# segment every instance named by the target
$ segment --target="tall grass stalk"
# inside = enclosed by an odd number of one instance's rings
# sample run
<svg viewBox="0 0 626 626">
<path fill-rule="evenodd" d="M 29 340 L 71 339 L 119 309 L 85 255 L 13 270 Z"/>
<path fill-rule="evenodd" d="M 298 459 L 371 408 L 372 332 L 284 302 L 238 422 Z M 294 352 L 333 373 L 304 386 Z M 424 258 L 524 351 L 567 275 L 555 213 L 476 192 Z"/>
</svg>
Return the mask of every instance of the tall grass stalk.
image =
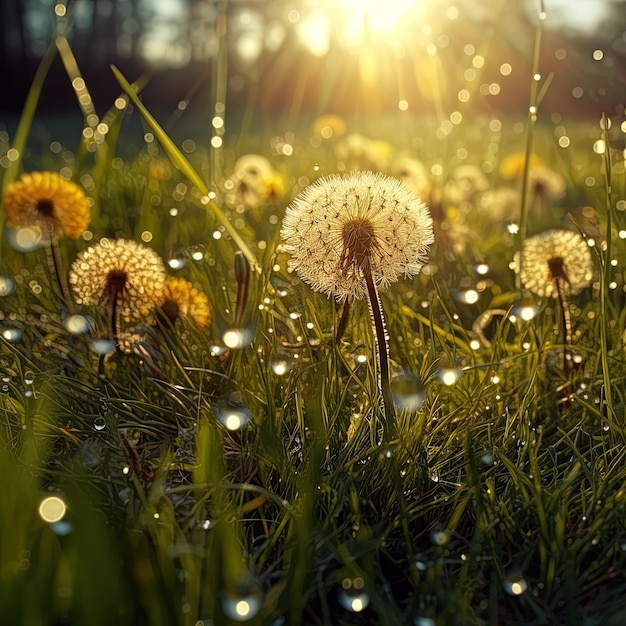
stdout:
<svg viewBox="0 0 626 626">
<path fill-rule="evenodd" d="M 173 163 L 199 190 L 208 201 L 207 205 L 211 210 L 220 224 L 225 228 L 235 244 L 248 260 L 253 271 L 260 273 L 262 269 L 254 254 L 231 223 L 226 215 L 209 195 L 208 187 L 186 158 L 142 103 L 132 86 L 115 66 L 110 67 L 123 90 L 134 104 L 150 127 L 161 144 L 164 150 Z"/>
</svg>

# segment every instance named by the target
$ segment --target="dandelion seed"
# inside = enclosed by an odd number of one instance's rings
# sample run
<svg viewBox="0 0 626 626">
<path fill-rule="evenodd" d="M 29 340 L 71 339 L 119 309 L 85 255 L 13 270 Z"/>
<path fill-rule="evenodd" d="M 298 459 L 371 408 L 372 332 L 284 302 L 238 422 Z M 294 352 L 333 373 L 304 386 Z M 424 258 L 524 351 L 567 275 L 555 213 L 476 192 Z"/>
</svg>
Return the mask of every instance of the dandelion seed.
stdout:
<svg viewBox="0 0 626 626">
<path fill-rule="evenodd" d="M 128 321 L 132 318 L 144 318 L 154 308 L 155 302 L 162 292 L 165 280 L 164 265 L 158 255 L 152 250 L 133 241 L 102 239 L 99 244 L 89 247 L 79 255 L 72 265 L 70 272 L 70 282 L 78 304 L 90 306 L 116 306 L 123 317 Z"/>
<path fill-rule="evenodd" d="M 408 277 L 418 273 L 427 259 L 428 246 L 433 242 L 432 220 L 425 205 L 411 192 L 396 179 L 371 172 L 356 172 L 349 175 L 323 178 L 306 188 L 286 210 L 281 233 L 286 251 L 291 253 L 289 267 L 314 289 L 323 292 L 347 303 L 354 298 L 362 298 L 367 294 L 377 347 L 378 381 L 382 396 L 382 407 L 389 427 L 393 416 L 393 404 L 389 376 L 388 342 L 382 308 L 377 290 L 379 286 L 386 287 L 403 274 Z"/>
<path fill-rule="evenodd" d="M 429 246 L 433 241 L 432 221 L 427 208 L 415 195 L 395 179 L 370 172 L 356 172 L 349 175 L 323 178 L 306 188 L 287 209 L 281 232 L 286 251 L 292 254 L 288 266 L 314 289 L 335 297 L 339 300 L 354 297 L 360 299 L 366 296 L 365 272 L 370 270 L 376 287 L 386 287 L 401 275 L 410 277 L 418 273 L 426 261 Z"/>
<path fill-rule="evenodd" d="M 229 180 L 227 185 L 229 192 L 226 196 L 226 202 L 232 206 L 242 205 L 248 209 L 255 209 L 265 204 L 274 202 L 284 194 L 284 180 L 281 174 L 274 169 L 271 163 L 266 157 L 255 154 L 247 154 L 240 157 L 235 163 L 232 176 Z"/>
<path fill-rule="evenodd" d="M 566 295 L 577 294 L 590 285 L 593 278 L 593 260 L 588 246 L 583 238 L 576 232 L 563 230 L 551 230 L 526 239 L 522 253 L 520 282 L 530 291 L 541 297 L 558 297 L 557 280 Z M 519 272 L 520 264 L 519 253 L 515 253 L 515 270 Z"/>
</svg>

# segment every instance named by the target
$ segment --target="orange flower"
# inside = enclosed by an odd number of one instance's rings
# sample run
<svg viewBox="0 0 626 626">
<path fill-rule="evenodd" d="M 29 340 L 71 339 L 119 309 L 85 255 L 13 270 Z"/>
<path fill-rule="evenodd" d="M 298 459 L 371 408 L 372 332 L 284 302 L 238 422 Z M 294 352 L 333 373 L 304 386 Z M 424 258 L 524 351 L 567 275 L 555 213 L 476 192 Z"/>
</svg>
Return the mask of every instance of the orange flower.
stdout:
<svg viewBox="0 0 626 626">
<path fill-rule="evenodd" d="M 515 179 L 522 176 L 526 163 L 525 153 L 513 153 L 504 158 L 500 165 L 499 171 L 502 178 L 509 180 Z M 531 154 L 529 166 L 531 168 L 541 167 L 543 164 L 540 158 L 533 154 Z"/>
<path fill-rule="evenodd" d="M 59 237 L 79 237 L 86 229 L 90 220 L 89 202 L 82 188 L 73 182 L 64 179 L 56 172 L 34 172 L 22 174 L 19 180 L 10 184 L 3 198 L 7 227 L 15 229 L 34 227 Z"/>
<path fill-rule="evenodd" d="M 179 317 L 191 319 L 199 328 L 204 328 L 209 324 L 211 317 L 211 311 L 208 298 L 188 281 L 182 278 L 167 277 L 163 289 L 157 301 L 162 314 L 173 324 Z"/>
</svg>

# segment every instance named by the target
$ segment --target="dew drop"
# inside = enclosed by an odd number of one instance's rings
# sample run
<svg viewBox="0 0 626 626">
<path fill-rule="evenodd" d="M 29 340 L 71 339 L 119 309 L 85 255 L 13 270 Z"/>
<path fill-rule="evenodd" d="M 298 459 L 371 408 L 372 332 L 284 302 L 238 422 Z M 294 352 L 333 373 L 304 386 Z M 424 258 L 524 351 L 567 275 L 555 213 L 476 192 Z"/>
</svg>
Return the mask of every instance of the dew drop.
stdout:
<svg viewBox="0 0 626 626">
<path fill-rule="evenodd" d="M 233 349 L 239 349 L 248 346 L 253 341 L 255 333 L 253 328 L 228 328 L 222 335 L 222 340 L 226 347 Z"/>
<path fill-rule="evenodd" d="M 30 370 L 28 370 L 24 372 L 24 380 L 25 384 L 30 385 L 34 384 L 35 377 L 34 373 Z"/>
<path fill-rule="evenodd" d="M 390 445 L 385 447 L 379 452 L 378 457 L 381 461 L 392 459 L 396 453 L 396 449 L 394 445 Z"/>
<path fill-rule="evenodd" d="M 438 530 L 440 531 L 434 531 L 430 533 L 429 537 L 432 543 L 439 546 L 444 545 L 448 542 L 448 534 L 444 531 Z"/>
<path fill-rule="evenodd" d="M 416 616 L 413 621 L 414 626 L 436 626 L 436 621 L 430 618 L 420 616 Z"/>
<path fill-rule="evenodd" d="M 459 380 L 461 376 L 461 371 L 457 368 L 440 368 L 437 375 L 439 380 L 446 385 L 450 386 L 455 384 Z"/>
<path fill-rule="evenodd" d="M 82 334 L 88 331 L 93 327 L 93 323 L 91 318 L 81 315 L 75 314 L 70 316 L 64 320 L 64 325 L 67 331 L 72 334 Z"/>
<path fill-rule="evenodd" d="M 520 596 L 528 589 L 528 585 L 526 581 L 520 572 L 511 572 L 503 581 L 503 586 L 506 592 L 513 596 Z"/>
<path fill-rule="evenodd" d="M 52 523 L 60 521 L 65 515 L 67 508 L 63 499 L 58 496 L 48 496 L 41 501 L 38 510 L 40 516 L 45 522 Z"/>
<path fill-rule="evenodd" d="M 28 252 L 40 248 L 43 244 L 43 234 L 40 228 L 36 227 L 23 227 L 25 228 L 11 229 L 6 229 L 6 237 L 10 245 L 16 250 L 23 252 Z"/>
<path fill-rule="evenodd" d="M 364 589 L 364 581 L 360 576 L 353 579 L 347 578 L 342 579 L 341 588 L 338 594 L 338 598 L 340 603 L 346 610 L 357 613 L 361 612 L 369 605 L 370 601 L 369 596 Z"/>
<path fill-rule="evenodd" d="M 0 276 L 0 296 L 6 296 L 10 294 L 15 290 L 16 286 L 14 279 L 12 277 L 4 276 Z"/>
<path fill-rule="evenodd" d="M 66 536 L 70 534 L 73 529 L 72 524 L 64 520 L 61 520 L 51 524 L 51 528 L 56 535 L 61 536 Z"/>
<path fill-rule="evenodd" d="M 486 452 L 481 455 L 480 460 L 486 465 L 492 465 L 494 461 L 494 458 L 492 454 L 488 452 Z"/>
<path fill-rule="evenodd" d="M 417 411 L 422 405 L 427 396 L 419 378 L 411 374 L 405 374 L 393 378 L 390 384 L 391 388 L 392 398 L 395 406 L 400 410 L 405 410 L 410 412 Z"/>
<path fill-rule="evenodd" d="M 15 342 L 19 340 L 22 336 L 23 332 L 21 329 L 15 328 L 6 328 L 2 330 L 1 334 L 4 339 L 10 342 Z"/>
<path fill-rule="evenodd" d="M 218 399 L 214 407 L 215 414 L 220 423 L 225 426 L 228 430 L 240 430 L 246 427 L 251 419 L 251 411 L 241 393 L 237 392 L 232 392 Z"/>
<path fill-rule="evenodd" d="M 102 417 L 98 417 L 94 419 L 93 425 L 95 430 L 100 431 L 104 430 L 106 426 L 106 420 Z"/>
<path fill-rule="evenodd" d="M 105 355 L 110 353 L 115 350 L 115 343 L 113 340 L 102 338 L 94 339 L 90 342 L 95 352 L 100 355 Z"/>
<path fill-rule="evenodd" d="M 188 250 L 192 258 L 196 261 L 200 261 L 204 259 L 205 253 L 205 247 L 200 244 L 197 245 L 189 246 Z"/>
<path fill-rule="evenodd" d="M 187 261 L 183 254 L 177 254 L 168 259 L 167 263 L 170 268 L 175 271 L 183 269 L 187 266 Z"/>
<path fill-rule="evenodd" d="M 293 367 L 293 362 L 289 359 L 278 356 L 271 360 L 270 366 L 273 372 L 278 376 L 283 376 L 287 374 Z"/>
<path fill-rule="evenodd" d="M 228 349 L 226 346 L 212 345 L 211 345 L 209 349 L 211 357 L 212 356 L 221 356 L 226 353 Z"/>
<path fill-rule="evenodd" d="M 251 619 L 258 613 L 262 605 L 262 598 L 260 594 L 252 594 L 235 597 L 225 596 L 222 600 L 222 608 L 227 617 L 233 620 L 241 622 Z"/>
</svg>

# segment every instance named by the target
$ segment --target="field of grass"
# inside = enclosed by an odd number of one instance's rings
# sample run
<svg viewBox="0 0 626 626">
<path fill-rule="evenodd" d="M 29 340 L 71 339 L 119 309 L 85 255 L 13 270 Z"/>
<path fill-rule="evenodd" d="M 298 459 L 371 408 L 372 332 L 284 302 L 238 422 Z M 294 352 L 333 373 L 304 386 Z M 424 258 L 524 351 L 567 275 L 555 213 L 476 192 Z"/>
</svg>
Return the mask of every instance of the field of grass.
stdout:
<svg viewBox="0 0 626 626">
<path fill-rule="evenodd" d="M 89 200 L 89 227 L 76 238 L 56 237 L 24 242 L 21 229 L 5 228 L 0 269 L 0 606 L 3 624 L 217 626 L 242 622 L 273 625 L 621 624 L 626 616 L 626 454 L 625 389 L 626 195 L 624 118 L 537 124 L 533 110 L 527 118 L 466 114 L 461 121 L 408 118 L 405 114 L 354 124 L 336 117 L 243 135 L 231 128 L 211 150 L 188 138 L 178 145 L 164 132 L 117 68 L 120 95 L 106 115 L 91 124 L 83 101 L 86 131 L 71 148 L 54 141 L 46 151 L 29 150 L 32 120 L 49 62 L 59 53 L 75 82 L 71 51 L 57 42 L 42 62 L 16 134 L 0 133 L 0 159 L 3 196 L 25 171 L 52 171 L 80 185 Z M 389 341 L 391 407 L 382 408 L 376 340 L 366 300 L 354 300 L 345 320 L 341 303 L 314 291 L 291 270 L 279 233 L 286 206 L 306 187 L 322 176 L 359 170 L 382 170 L 420 188 L 433 218 L 435 239 L 422 272 L 380 291 Z M 70 276 L 78 255 L 104 238 L 138 241 L 162 258 L 167 275 L 186 279 L 209 300 L 209 324 L 182 313 L 172 322 L 162 308 L 126 316 L 108 302 L 80 303 Z M 552 228 L 574 233 L 590 251 L 591 276 L 579 289 L 540 263 L 534 281 L 547 282 L 557 298 L 528 290 L 514 267 L 527 240 Z M 237 169 L 236 160 L 248 153 L 260 155 L 252 180 Z M 143 119 L 145 135 L 125 133 L 130 115 Z M 530 105 L 540 107 L 541 91 L 534 87 Z M 559 262 L 582 266 L 584 258 L 563 259 Z"/>
</svg>

